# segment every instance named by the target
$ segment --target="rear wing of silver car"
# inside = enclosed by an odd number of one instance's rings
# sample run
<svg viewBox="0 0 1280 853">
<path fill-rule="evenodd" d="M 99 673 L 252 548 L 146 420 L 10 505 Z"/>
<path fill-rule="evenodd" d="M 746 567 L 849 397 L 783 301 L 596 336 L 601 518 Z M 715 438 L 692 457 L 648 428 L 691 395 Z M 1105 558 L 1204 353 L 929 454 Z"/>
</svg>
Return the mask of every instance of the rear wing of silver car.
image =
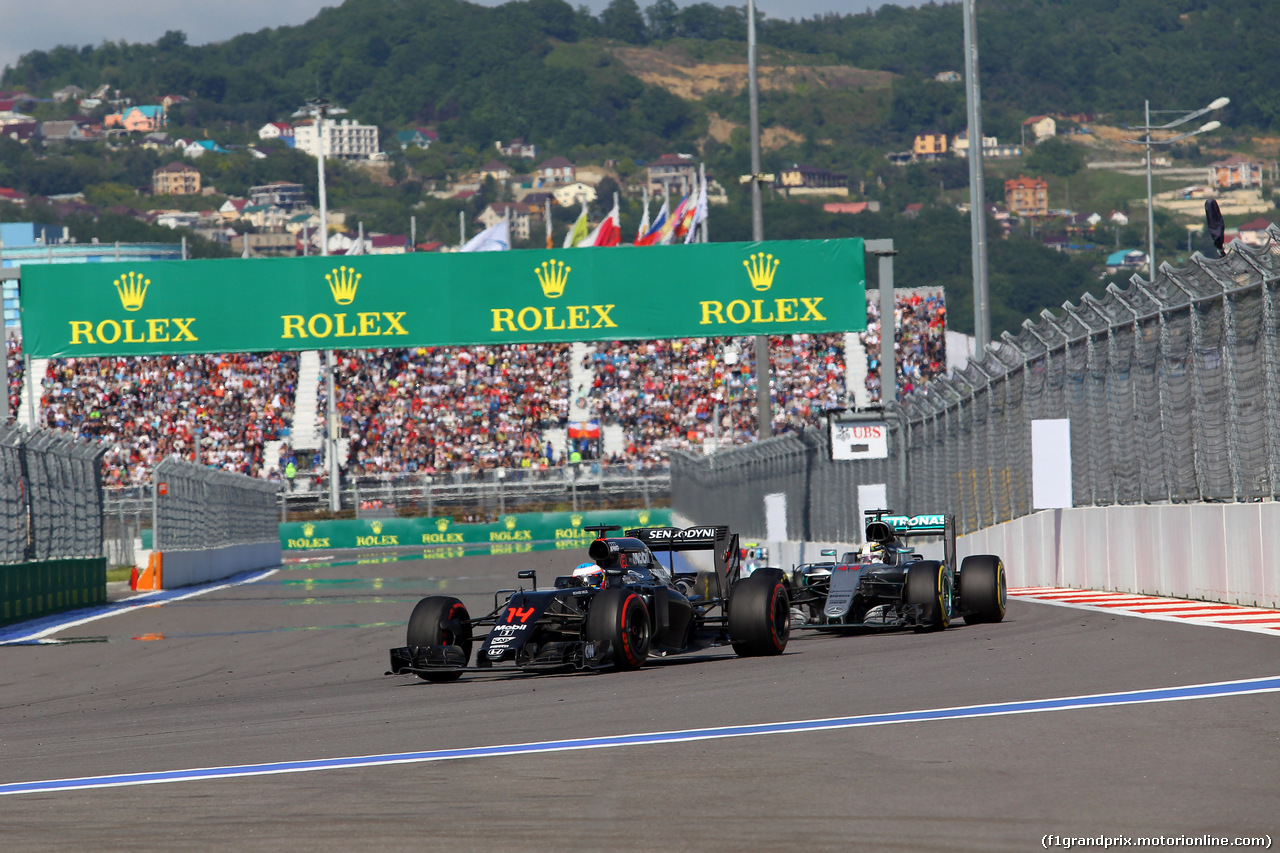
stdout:
<svg viewBox="0 0 1280 853">
<path fill-rule="evenodd" d="M 699 570 L 696 592 L 708 598 L 724 598 L 732 582 L 740 576 L 741 567 L 739 537 L 725 525 L 682 528 L 665 527 L 632 529 L 624 531 L 626 536 L 635 538 L 645 543 L 661 562 L 661 553 L 668 553 L 668 568 L 675 576 L 673 554 L 679 551 L 712 550 L 714 571 L 710 572 Z"/>
<path fill-rule="evenodd" d="M 867 541 L 885 543 L 897 539 L 905 539 L 919 537 L 941 537 L 943 541 L 945 559 L 948 565 L 956 567 L 956 544 L 955 519 L 953 515 L 945 514 L 923 514 L 912 516 L 892 516 L 890 510 L 869 510 L 864 513 L 867 517 L 866 534 Z"/>
</svg>

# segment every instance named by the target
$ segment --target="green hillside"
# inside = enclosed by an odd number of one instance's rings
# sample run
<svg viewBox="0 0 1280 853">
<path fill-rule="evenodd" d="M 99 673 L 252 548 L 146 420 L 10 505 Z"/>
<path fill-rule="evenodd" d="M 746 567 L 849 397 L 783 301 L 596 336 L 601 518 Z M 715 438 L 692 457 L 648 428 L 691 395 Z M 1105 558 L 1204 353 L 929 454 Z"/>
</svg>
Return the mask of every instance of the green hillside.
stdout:
<svg viewBox="0 0 1280 853">
<path fill-rule="evenodd" d="M 521 136 L 538 144 L 544 156 L 563 154 L 579 164 L 615 162 L 620 183 L 637 174 L 637 164 L 669 151 L 697 152 L 729 192 L 730 203 L 713 210 L 712 240 L 745 239 L 750 233 L 746 203 L 735 177 L 749 170 L 743 7 L 615 0 L 599 18 L 562 0 L 522 0 L 491 9 L 456 0 L 348 0 L 300 26 L 269 29 L 198 48 L 174 31 L 152 44 L 113 43 L 30 52 L 0 76 L 0 88 L 46 97 L 63 85 L 108 85 L 140 104 L 174 93 L 189 99 L 170 110 L 170 134 L 247 146 L 262 123 L 287 119 L 307 98 L 322 94 L 382 130 L 392 162 L 380 171 L 334 164 L 329 202 L 372 230 L 404 232 L 410 216 L 416 217 L 419 238 L 457 242 L 459 210 L 471 218 L 503 191 L 492 185 L 466 201 L 424 195 L 477 168 L 493 155 L 493 141 Z M 967 196 L 967 168 L 959 159 L 897 168 L 884 159 L 924 130 L 958 131 L 964 128 L 964 86 L 935 80 L 934 74 L 961 69 L 961 6 L 951 3 L 797 21 L 761 20 L 762 114 L 768 172 L 799 161 L 848 175 L 851 198 L 881 202 L 883 214 L 833 215 L 813 204 L 773 199 L 765 216 L 771 239 L 849 235 L 891 237 L 914 250 L 899 259 L 900 283 L 948 286 L 952 328 L 970 329 L 967 219 L 954 210 Z M 1195 166 L 1280 128 L 1280 92 L 1270 70 L 1280 36 L 1263 25 L 1270 7 L 1258 0 L 1223 7 L 1188 0 L 1008 0 L 979 4 L 985 130 L 1003 141 L 1018 141 L 1023 118 L 1038 113 L 1087 113 L 1111 125 L 1137 122 L 1144 98 L 1157 107 L 1195 107 L 1225 93 L 1233 99 L 1209 148 L 1177 153 Z M 100 220 L 122 229 L 152 169 L 180 155 L 93 143 L 70 149 L 0 140 L 0 184 L 36 195 L 83 192 Z M 1097 285 L 1098 252 L 1077 260 L 1045 250 L 1027 231 L 992 244 L 991 262 L 997 331 Z M 196 161 L 206 183 L 229 195 L 270 180 L 297 180 L 315 193 L 314 160 L 284 149 L 261 161 L 242 151 Z M 1080 169 L 1048 170 L 1053 199 L 1122 209 L 1142 192 L 1133 180 Z M 398 152 L 389 136 L 406 127 L 430 127 L 441 140 L 428 151 Z M 1182 222 L 1159 218 L 1159 256 L 1173 261 L 1188 239 Z M 1001 161 L 988 181 L 988 200 L 1001 198 L 1000 177 L 1040 168 L 1034 159 Z M 638 198 L 623 196 L 623 228 L 634 228 L 641 214 Z M 36 106 L 42 120 L 69 116 L 75 104 Z M 1142 233 L 1133 227 L 1107 239 L 1131 244 Z M 918 220 L 900 215 L 908 203 L 926 205 Z M 92 229 L 91 213 L 79 210 L 75 231 Z M 0 217 L 31 216 L 26 212 L 0 206 Z M 556 211 L 560 229 L 572 214 Z"/>
</svg>

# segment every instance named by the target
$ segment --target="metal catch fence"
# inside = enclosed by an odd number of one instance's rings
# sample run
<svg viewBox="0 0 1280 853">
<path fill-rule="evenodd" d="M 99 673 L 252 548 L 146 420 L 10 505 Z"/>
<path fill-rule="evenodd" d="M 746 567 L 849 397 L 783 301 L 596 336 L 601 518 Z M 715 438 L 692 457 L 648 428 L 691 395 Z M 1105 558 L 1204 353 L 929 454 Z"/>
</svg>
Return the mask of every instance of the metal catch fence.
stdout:
<svg viewBox="0 0 1280 853">
<path fill-rule="evenodd" d="M 153 548 L 162 551 L 206 549 L 230 545 L 270 541 L 278 538 L 279 513 L 277 496 L 281 488 L 279 484 L 169 458 L 157 465 L 153 475 Z"/>
<path fill-rule="evenodd" d="M 724 508 L 714 514 L 754 537 L 764 536 L 763 495 L 780 491 L 788 495 L 788 535 L 813 541 L 855 541 L 861 538 L 861 509 L 856 504 L 856 484 L 886 483 L 890 507 L 899 512 L 954 512 L 960 533 L 984 528 L 1031 512 L 1031 420 L 1070 419 L 1073 499 L 1076 506 L 1149 503 L 1254 501 L 1280 498 L 1280 228 L 1270 227 L 1268 243 L 1258 248 L 1236 242 L 1224 259 L 1193 258 L 1185 268 L 1163 267 L 1153 283 L 1135 276 L 1127 289 L 1110 283 L 1101 299 L 1088 295 L 1056 316 L 1046 310 L 1037 324 L 1027 320 L 1016 336 L 1006 332 L 982 358 L 887 410 L 891 456 L 886 460 L 833 462 L 827 457 L 825 433 L 814 430 L 704 457 L 672 454 L 672 489 L 674 509 L 697 520 L 708 516 L 704 508 Z"/>
<path fill-rule="evenodd" d="M 68 434 L 46 430 L 28 431 L 20 427 L 0 425 L 0 525 L 0 563 L 11 563 L 81 557 L 101 557 L 103 544 L 101 471 L 100 460 L 106 449 L 104 445 L 76 439 Z"/>
</svg>

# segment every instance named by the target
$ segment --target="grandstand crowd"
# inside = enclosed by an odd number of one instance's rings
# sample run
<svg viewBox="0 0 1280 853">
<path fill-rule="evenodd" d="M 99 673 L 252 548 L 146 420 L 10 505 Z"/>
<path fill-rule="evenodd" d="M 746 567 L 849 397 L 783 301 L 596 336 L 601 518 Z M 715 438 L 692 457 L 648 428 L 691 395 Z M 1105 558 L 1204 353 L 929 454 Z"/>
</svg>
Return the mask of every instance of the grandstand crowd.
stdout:
<svg viewBox="0 0 1280 853">
<path fill-rule="evenodd" d="M 567 452 L 547 444 L 547 430 L 567 424 L 571 400 L 582 403 L 589 419 L 622 431 L 623 440 L 600 463 L 643 468 L 665 465 L 669 451 L 695 449 L 713 440 L 720 446 L 755 441 L 755 366 L 753 337 L 600 343 L 590 347 L 583 366 L 593 378 L 589 387 L 570 388 L 570 344 L 524 344 L 347 351 L 340 354 L 335 389 L 342 436 L 349 438 L 346 463 L 349 474 L 472 472 L 495 468 L 538 468 L 566 463 Z M 152 468 L 169 453 L 194 460 L 196 431 L 200 431 L 200 462 L 252 475 L 281 477 L 286 464 L 299 459 L 289 445 L 299 375 L 296 353 L 57 359 L 47 362 L 36 419 L 40 425 L 106 441 L 112 446 L 104 459 L 104 484 L 129 485 L 147 482 Z M 773 432 L 778 435 L 820 423 L 826 409 L 847 405 L 844 334 L 802 334 L 771 337 Z M 896 306 L 898 387 L 902 397 L 946 370 L 945 307 L 940 291 L 900 293 Z M 867 387 L 871 401 L 879 401 L 879 322 L 877 300 L 869 299 L 867 329 L 861 336 L 868 364 Z M 11 339 L 8 348 L 11 411 L 17 411 L 22 387 L 21 343 Z M 264 445 L 282 440 L 281 461 L 268 466 Z M 322 426 L 327 403 L 322 382 L 315 417 Z M 322 453 L 312 458 L 313 476 L 324 470 Z"/>
<path fill-rule="evenodd" d="M 547 456 L 541 437 L 545 428 L 565 421 L 568 413 L 568 344 L 472 346 L 468 347 L 432 347 L 344 352 L 335 379 L 335 396 L 342 434 L 350 437 L 348 470 L 356 474 L 403 473 L 533 467 Z M 328 399 L 322 387 L 316 417 L 323 424 Z"/>
<path fill-rule="evenodd" d="M 104 485 L 116 486 L 144 484 L 156 464 L 171 453 L 190 460 L 196 457 L 195 443 L 199 434 L 201 463 L 253 476 L 262 473 L 264 443 L 281 437 L 291 422 L 297 379 L 297 356 L 292 353 L 81 358 L 49 360 L 38 414 L 42 426 L 68 430 L 109 443 L 110 449 L 104 458 Z"/>
</svg>

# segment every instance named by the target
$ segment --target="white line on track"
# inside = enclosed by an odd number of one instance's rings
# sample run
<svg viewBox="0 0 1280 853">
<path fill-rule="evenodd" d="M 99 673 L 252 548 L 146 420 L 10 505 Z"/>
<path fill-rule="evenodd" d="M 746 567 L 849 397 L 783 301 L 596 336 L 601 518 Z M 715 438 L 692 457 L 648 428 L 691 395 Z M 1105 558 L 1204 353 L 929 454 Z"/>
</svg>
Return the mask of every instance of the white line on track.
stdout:
<svg viewBox="0 0 1280 853">
<path fill-rule="evenodd" d="M 0 784 L 0 796 L 284 774 L 515 755 L 538 754 L 768 735 L 801 733 L 938 720 L 974 718 L 1179 701 L 1280 692 L 1280 676 L 1263 678 L 1102 694 L 823 719 L 632 734 L 601 737 L 360 756 L 188 769 Z"/>
<path fill-rule="evenodd" d="M 52 635 L 77 626 L 135 610 L 142 607 L 155 607 L 200 596 L 215 591 L 259 581 L 277 573 L 278 568 L 240 575 L 227 582 L 202 585 L 179 591 L 160 591 L 145 593 L 107 605 L 64 613 L 38 619 L 32 621 L 37 627 L 29 633 L 21 634 L 24 629 L 22 624 L 8 627 L 15 635 L 0 631 L 0 645 L 27 644 L 44 640 Z"/>
<path fill-rule="evenodd" d="M 1096 613 L 1108 613 L 1182 624 L 1207 625 L 1280 637 L 1280 611 L 1265 608 L 1125 593 L 1050 587 L 1009 588 L 1009 594 L 1021 599 L 1054 606 L 1073 608 Z"/>
</svg>

